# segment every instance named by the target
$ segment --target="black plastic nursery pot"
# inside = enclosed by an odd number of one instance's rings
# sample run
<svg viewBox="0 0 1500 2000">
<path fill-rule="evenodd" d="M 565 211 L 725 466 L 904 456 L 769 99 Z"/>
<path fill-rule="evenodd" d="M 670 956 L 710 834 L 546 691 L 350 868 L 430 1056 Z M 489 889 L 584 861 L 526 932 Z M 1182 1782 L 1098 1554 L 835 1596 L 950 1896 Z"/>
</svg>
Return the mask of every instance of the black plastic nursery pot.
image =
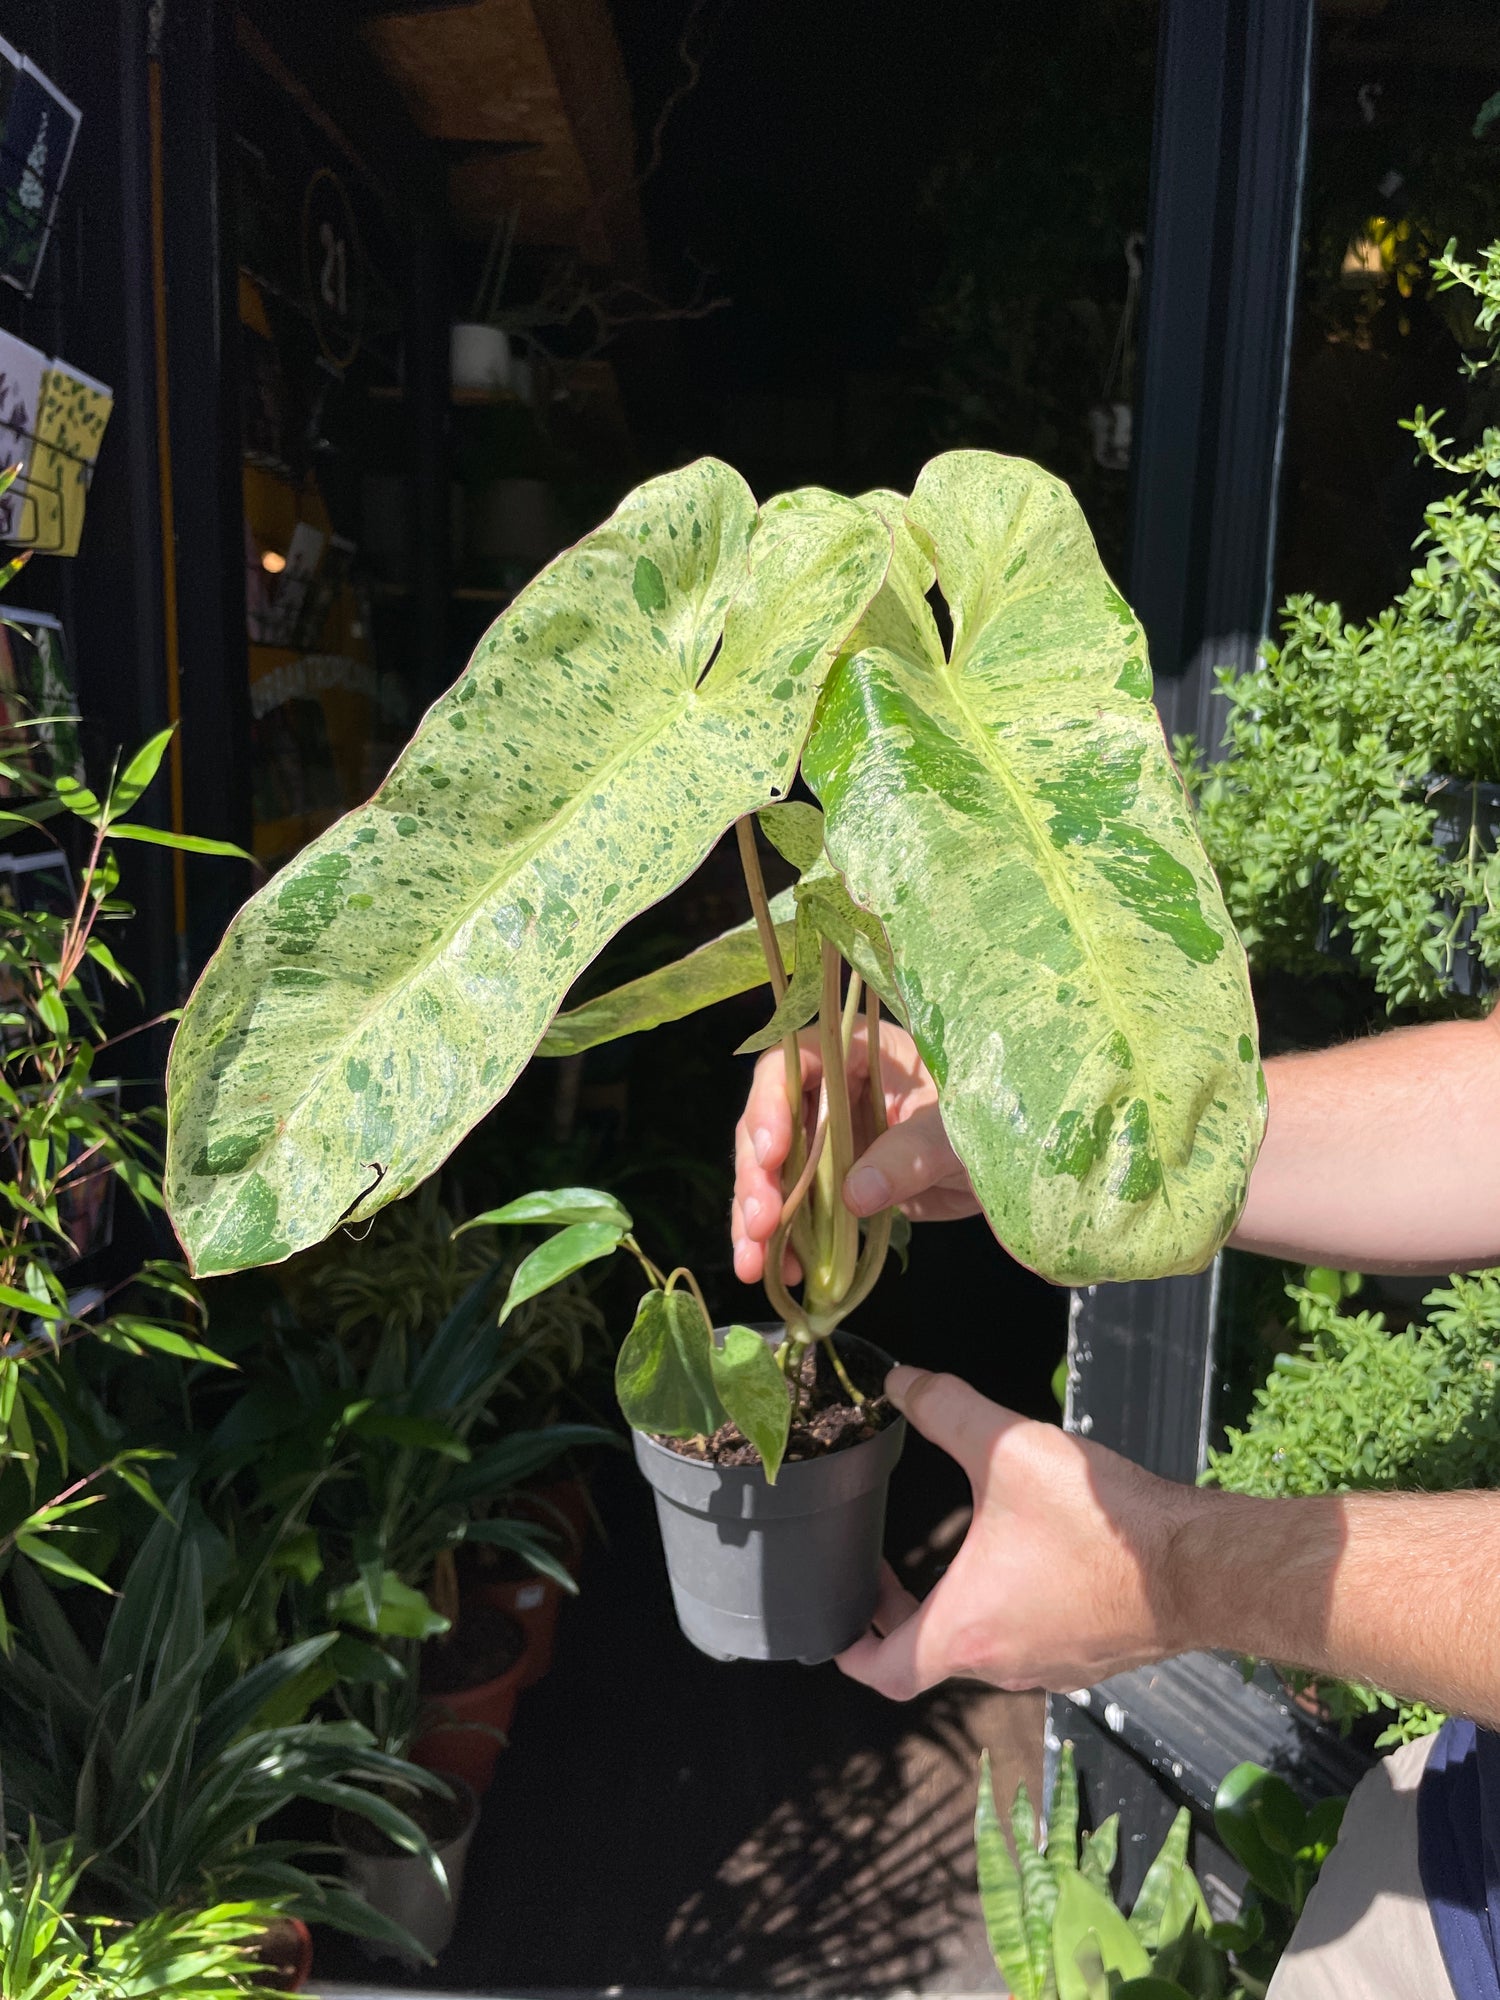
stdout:
<svg viewBox="0 0 1500 2000">
<path fill-rule="evenodd" d="M 869 1626 L 878 1594 L 888 1484 L 905 1439 L 905 1420 L 896 1413 L 875 1435 L 841 1449 L 784 1463 L 773 1486 L 759 1464 L 729 1467 L 685 1456 L 644 1433 L 633 1433 L 636 1461 L 655 1492 L 658 1520 L 679 1626 L 692 1644 L 715 1659 L 826 1661 L 858 1639 Z M 893 1362 L 877 1348 L 843 1332 L 836 1337 L 838 1350 L 857 1382 L 878 1385 Z"/>
</svg>

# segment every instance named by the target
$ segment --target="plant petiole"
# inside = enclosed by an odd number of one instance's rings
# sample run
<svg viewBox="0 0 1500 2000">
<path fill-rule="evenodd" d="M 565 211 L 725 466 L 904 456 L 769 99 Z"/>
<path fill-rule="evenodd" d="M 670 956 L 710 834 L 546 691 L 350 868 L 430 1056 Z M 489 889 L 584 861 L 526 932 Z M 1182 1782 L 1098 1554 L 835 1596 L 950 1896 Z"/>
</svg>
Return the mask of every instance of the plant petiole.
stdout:
<svg viewBox="0 0 1500 2000">
<path fill-rule="evenodd" d="M 837 1350 L 835 1336 L 830 1333 L 820 1337 L 839 1381 L 854 1407 L 861 1408 L 865 1407 L 866 1399 L 853 1383 Z"/>
<path fill-rule="evenodd" d="M 679 1279 L 683 1280 L 698 1305 L 706 1324 L 712 1328 L 712 1323 L 703 1293 L 694 1275 L 688 1267 L 683 1266 L 675 1268 L 666 1278 L 661 1288 L 669 1294 L 674 1290 Z"/>
<path fill-rule="evenodd" d="M 653 1289 L 666 1291 L 669 1287 L 667 1280 L 657 1265 L 645 1254 L 632 1234 L 627 1233 L 620 1240 L 621 1246 L 636 1258 L 642 1267 Z"/>
</svg>

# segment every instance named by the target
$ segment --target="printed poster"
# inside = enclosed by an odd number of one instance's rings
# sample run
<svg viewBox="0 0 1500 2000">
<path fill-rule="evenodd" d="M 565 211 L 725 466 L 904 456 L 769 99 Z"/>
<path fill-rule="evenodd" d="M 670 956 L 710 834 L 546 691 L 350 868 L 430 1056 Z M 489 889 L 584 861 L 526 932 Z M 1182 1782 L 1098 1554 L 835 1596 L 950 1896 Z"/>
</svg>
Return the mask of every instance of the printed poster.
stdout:
<svg viewBox="0 0 1500 2000">
<path fill-rule="evenodd" d="M 0 40 L 0 278 L 30 297 L 35 288 L 81 121 L 81 113 L 30 60 Z"/>
</svg>

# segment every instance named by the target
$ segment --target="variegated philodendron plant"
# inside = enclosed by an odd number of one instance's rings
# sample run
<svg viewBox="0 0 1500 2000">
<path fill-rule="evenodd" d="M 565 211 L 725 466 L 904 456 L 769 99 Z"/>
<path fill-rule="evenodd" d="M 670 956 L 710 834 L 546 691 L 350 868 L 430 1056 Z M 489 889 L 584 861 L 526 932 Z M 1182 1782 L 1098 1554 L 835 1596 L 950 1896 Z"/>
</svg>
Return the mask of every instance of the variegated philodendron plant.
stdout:
<svg viewBox="0 0 1500 2000">
<path fill-rule="evenodd" d="M 1245 962 L 1161 736 L 1141 627 L 1102 569 L 1081 512 L 1065 487 L 1027 462 L 958 451 L 930 462 L 911 496 L 794 491 L 760 506 L 732 468 L 708 459 L 647 483 L 520 594 L 422 724 L 379 792 L 310 845 L 241 910 L 185 1011 L 169 1066 L 168 1206 L 200 1275 L 280 1260 L 414 1188 L 508 1090 L 533 1054 L 563 1055 L 682 1015 L 771 978 L 777 1008 L 757 1047 L 783 1042 L 800 1102 L 796 1032 L 816 1017 L 828 1062 L 821 1112 L 788 1161 L 789 1233 L 806 1277 L 798 1300 L 781 1284 L 779 1246 L 768 1259 L 771 1299 L 801 1345 L 828 1334 L 879 1274 L 890 1224 L 859 1231 L 838 1196 L 853 1141 L 842 1060 L 862 999 L 873 1026 L 882 1005 L 909 1029 L 939 1088 L 946 1127 L 998 1236 L 1015 1255 L 1058 1283 L 1149 1277 L 1201 1269 L 1233 1226 L 1262 1131 L 1264 1097 Z M 620 928 L 683 881 L 736 823 L 755 914 L 740 930 L 571 1013 L 557 1013 L 571 985 Z M 625 1411 L 640 1429 L 694 1429 L 738 1397 L 713 1398 L 695 1295 L 654 1279 Z M 754 814 L 801 878 L 768 904 L 755 855 Z M 799 770 L 823 809 L 783 801 Z M 952 622 L 948 649 L 929 599 L 936 579 Z"/>
</svg>

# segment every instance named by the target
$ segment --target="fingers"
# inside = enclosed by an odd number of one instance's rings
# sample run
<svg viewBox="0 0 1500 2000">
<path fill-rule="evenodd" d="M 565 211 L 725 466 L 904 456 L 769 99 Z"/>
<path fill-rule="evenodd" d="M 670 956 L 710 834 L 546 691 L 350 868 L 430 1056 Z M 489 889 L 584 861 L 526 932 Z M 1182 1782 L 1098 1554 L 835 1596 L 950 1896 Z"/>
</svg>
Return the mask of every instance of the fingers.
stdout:
<svg viewBox="0 0 1500 2000">
<path fill-rule="evenodd" d="M 786 1160 L 792 1144 L 792 1108 L 787 1102 L 785 1056 L 779 1047 L 764 1052 L 758 1059 L 741 1124 L 748 1142 L 748 1159 L 772 1176 Z M 822 1071 L 816 1047 L 803 1044 L 800 1049 L 803 1091 L 820 1083 Z"/>
<path fill-rule="evenodd" d="M 909 1700 L 945 1677 L 945 1670 L 931 1659 L 927 1631 L 931 1599 L 922 1605 L 903 1588 L 887 1563 L 882 1570 L 880 1595 L 874 1615 L 872 1630 L 835 1658 L 841 1672 L 894 1700 Z"/>
<path fill-rule="evenodd" d="M 886 1378 L 886 1393 L 915 1429 L 951 1455 L 969 1475 L 976 1487 L 983 1485 L 993 1451 L 1002 1436 L 1026 1420 L 987 1399 L 958 1378 L 902 1365 L 894 1368 Z"/>
<path fill-rule="evenodd" d="M 735 1273 L 742 1283 L 758 1283 L 764 1272 L 765 1246 L 780 1223 L 782 1201 L 779 1181 L 775 1172 L 760 1165 L 754 1154 L 753 1143 L 747 1123 L 743 1118 L 735 1130 L 735 1194 L 732 1202 L 730 1230 Z M 802 1275 L 796 1258 L 788 1250 L 782 1272 L 787 1283 L 796 1283 Z"/>
<path fill-rule="evenodd" d="M 920 1109 L 873 1141 L 844 1181 L 844 1201 L 857 1216 L 869 1216 L 889 1206 L 915 1200 L 937 1187 L 956 1182 L 967 1187 L 967 1174 L 946 1135 L 939 1107 L 935 1103 Z"/>
</svg>

